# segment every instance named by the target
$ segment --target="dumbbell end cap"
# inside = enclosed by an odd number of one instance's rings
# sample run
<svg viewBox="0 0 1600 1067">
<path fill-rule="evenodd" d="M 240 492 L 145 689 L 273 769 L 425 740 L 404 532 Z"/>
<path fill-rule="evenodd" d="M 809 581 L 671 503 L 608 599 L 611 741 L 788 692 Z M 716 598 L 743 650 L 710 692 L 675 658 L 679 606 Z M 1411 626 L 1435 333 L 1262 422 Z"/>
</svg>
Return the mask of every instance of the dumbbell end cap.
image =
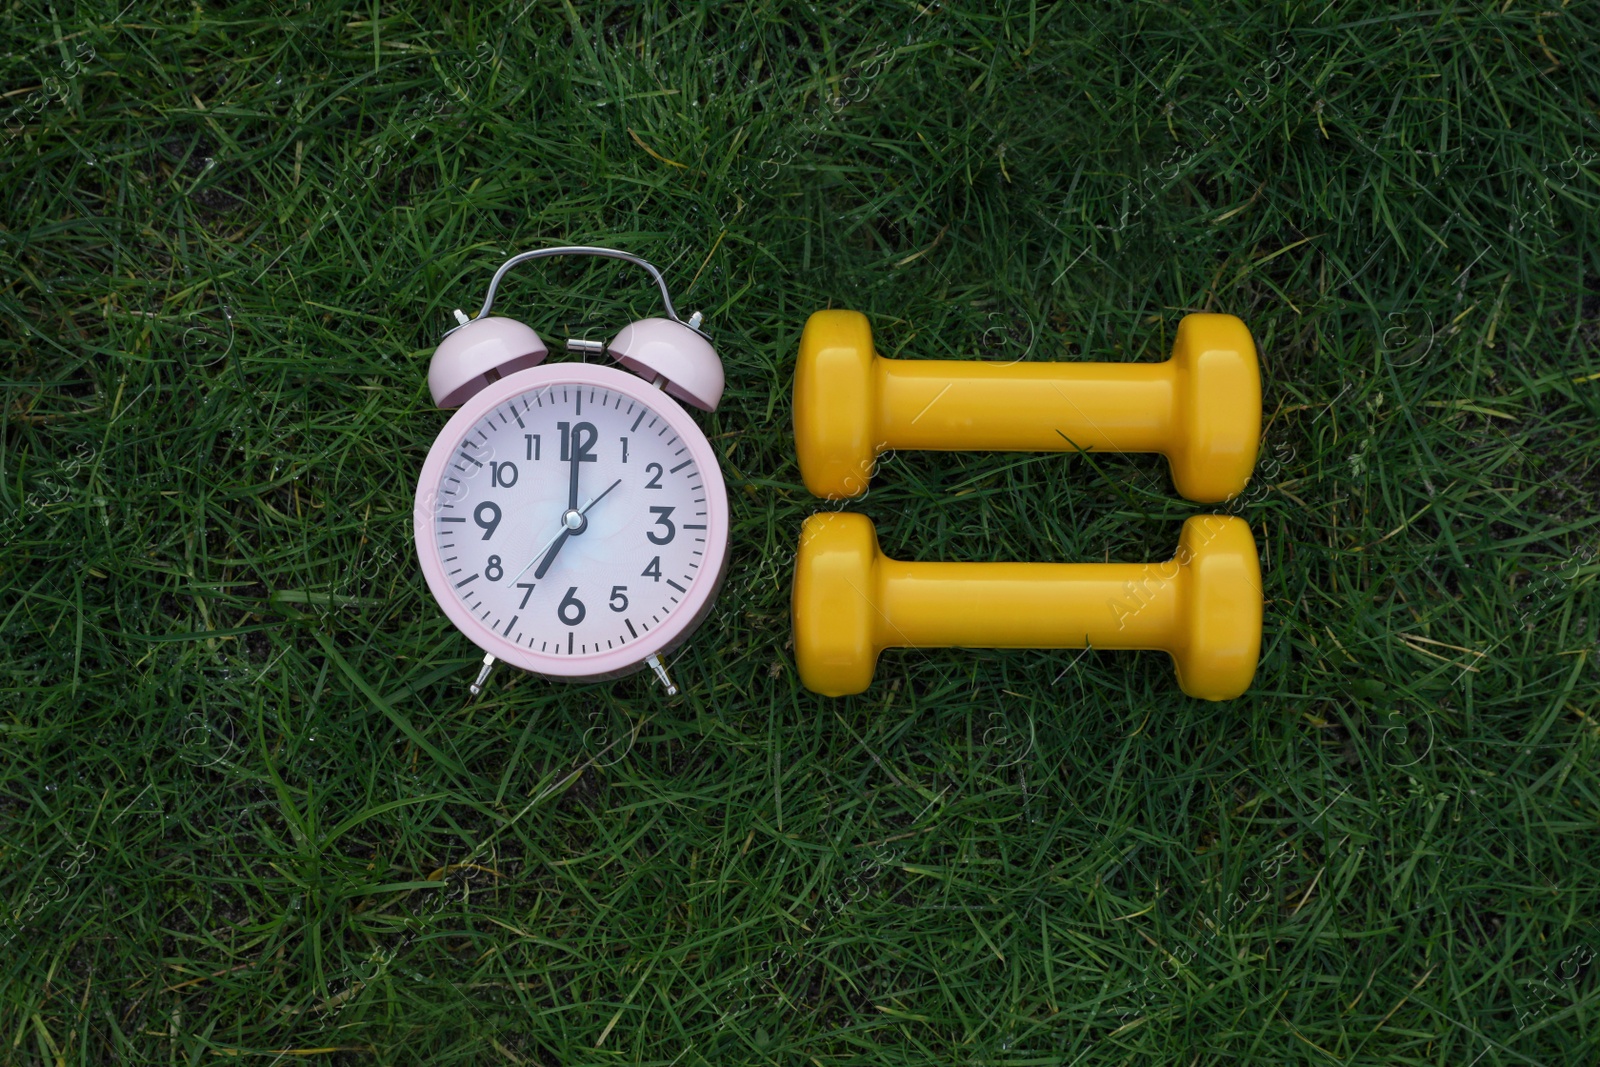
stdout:
<svg viewBox="0 0 1600 1067">
<path fill-rule="evenodd" d="M 880 648 L 876 642 L 875 565 L 880 553 L 873 523 L 863 515 L 849 513 L 830 513 L 809 516 L 802 525 L 792 596 L 792 617 L 796 663 L 801 681 L 809 689 L 825 696 L 836 697 L 863 692 L 870 686 Z"/>
<path fill-rule="evenodd" d="M 1233 516 L 1206 515 L 1189 517 L 1182 529 L 1177 557 L 1186 572 L 1183 631 L 1186 639 L 1172 650 L 1181 689 L 1191 696 L 1209 700 L 1226 700 L 1238 697 L 1249 688 L 1257 666 L 1261 640 L 1263 601 L 1259 561 L 1254 539 L 1247 523 Z"/>
<path fill-rule="evenodd" d="M 1169 453 L 1174 486 L 1186 499 L 1209 503 L 1225 501 L 1243 490 L 1255 468 L 1261 430 L 1261 390 L 1257 349 L 1247 327 L 1237 316 L 1222 314 L 1196 313 L 1185 316 L 1179 323 L 1172 357 L 1176 373 L 1175 438 L 1184 444 Z"/>
<path fill-rule="evenodd" d="M 875 437 L 877 430 L 874 367 L 875 354 L 870 325 L 863 314 L 848 310 L 824 310 L 811 314 L 803 330 L 795 375 L 793 412 L 796 452 L 804 484 L 812 494 L 833 500 L 862 496 L 870 482 L 877 453 Z"/>
</svg>

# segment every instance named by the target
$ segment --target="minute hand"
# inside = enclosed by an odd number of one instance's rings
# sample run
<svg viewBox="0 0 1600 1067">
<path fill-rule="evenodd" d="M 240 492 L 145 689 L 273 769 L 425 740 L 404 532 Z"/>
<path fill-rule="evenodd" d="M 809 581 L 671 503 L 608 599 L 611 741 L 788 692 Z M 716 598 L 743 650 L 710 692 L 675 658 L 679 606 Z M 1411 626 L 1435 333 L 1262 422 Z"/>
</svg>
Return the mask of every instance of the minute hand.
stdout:
<svg viewBox="0 0 1600 1067">
<path fill-rule="evenodd" d="M 568 445 L 570 452 L 569 511 L 579 511 L 578 502 L 579 478 L 582 453 L 578 446 L 580 437 L 575 426 L 569 433 Z"/>
</svg>

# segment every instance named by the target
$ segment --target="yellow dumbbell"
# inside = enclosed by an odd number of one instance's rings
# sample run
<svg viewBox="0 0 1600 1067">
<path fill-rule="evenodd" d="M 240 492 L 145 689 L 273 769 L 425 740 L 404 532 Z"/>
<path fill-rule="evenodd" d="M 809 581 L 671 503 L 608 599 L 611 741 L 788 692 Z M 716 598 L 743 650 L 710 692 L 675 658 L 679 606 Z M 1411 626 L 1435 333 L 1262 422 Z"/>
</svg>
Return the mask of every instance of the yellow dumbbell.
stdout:
<svg viewBox="0 0 1600 1067">
<path fill-rule="evenodd" d="M 861 692 L 870 685 L 879 653 L 887 647 L 943 647 L 1160 649 L 1173 655 L 1181 688 L 1189 695 L 1215 701 L 1237 697 L 1249 687 L 1258 660 L 1263 606 L 1258 558 L 1250 527 L 1240 518 L 1211 515 L 1190 517 L 1183 525 L 1175 558 L 1155 564 L 929 563 L 898 561 L 882 555 L 871 520 L 856 513 L 831 513 L 809 516 L 802 528 L 792 600 L 796 663 L 804 686 L 829 697 Z"/>
<path fill-rule="evenodd" d="M 1169 458 L 1175 488 L 1186 498 L 1202 502 L 1220 502 L 1242 491 L 1254 468 L 1260 435 L 1261 405 L 1257 352 L 1248 330 L 1237 316 L 1193 313 L 1179 321 L 1172 358 L 1162 363 L 1016 362 L 897 360 L 877 357 L 868 320 L 852 310 L 814 312 L 803 330 L 795 379 L 794 417 L 797 451 L 803 480 L 812 494 L 835 499 L 861 495 L 868 486 L 876 457 L 886 449 L 1161 452 Z"/>
</svg>

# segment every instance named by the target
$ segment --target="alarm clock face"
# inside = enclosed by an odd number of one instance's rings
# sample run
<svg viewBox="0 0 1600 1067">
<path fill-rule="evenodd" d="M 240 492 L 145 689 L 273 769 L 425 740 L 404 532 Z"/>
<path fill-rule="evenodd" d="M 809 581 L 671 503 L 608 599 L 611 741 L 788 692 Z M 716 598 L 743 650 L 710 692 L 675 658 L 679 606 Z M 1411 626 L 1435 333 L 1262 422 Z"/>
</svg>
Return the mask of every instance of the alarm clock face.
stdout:
<svg viewBox="0 0 1600 1067">
<path fill-rule="evenodd" d="M 446 425 L 429 453 L 418 488 L 414 519 L 418 552 L 431 591 L 453 622 L 485 651 L 532 672 L 595 679 L 625 673 L 688 636 L 713 600 L 726 563 L 727 503 L 721 472 L 702 432 L 677 402 L 639 377 L 609 367 L 569 363 L 520 371 L 491 384 L 468 400 Z"/>
</svg>

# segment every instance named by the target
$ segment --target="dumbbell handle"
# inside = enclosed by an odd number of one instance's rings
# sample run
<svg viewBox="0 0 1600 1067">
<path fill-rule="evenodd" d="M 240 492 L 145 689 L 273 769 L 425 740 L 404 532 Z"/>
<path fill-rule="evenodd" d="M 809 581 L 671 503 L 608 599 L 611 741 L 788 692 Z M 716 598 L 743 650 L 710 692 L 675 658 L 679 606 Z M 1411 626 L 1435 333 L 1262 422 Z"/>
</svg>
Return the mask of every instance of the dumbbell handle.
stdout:
<svg viewBox="0 0 1600 1067">
<path fill-rule="evenodd" d="M 1260 434 L 1260 377 L 1256 347 L 1243 322 L 1231 315 L 1192 312 L 1178 323 L 1170 359 L 1159 363 L 1013 362 L 895 360 L 878 357 L 867 318 L 858 312 L 834 309 L 813 313 L 802 333 L 794 384 L 795 441 L 801 475 L 811 493 L 835 499 L 859 496 L 869 487 L 877 456 L 886 449 L 920 450 L 1158 452 L 1168 457 L 1175 488 L 1191 500 L 1219 502 L 1243 490 L 1254 466 Z"/>
<path fill-rule="evenodd" d="M 1018 363 L 1007 365 L 971 361 L 877 359 L 878 435 L 889 447 L 920 450 L 1098 451 L 1163 452 L 1175 443 L 1175 371 L 1172 363 Z"/>
<path fill-rule="evenodd" d="M 885 647 L 1034 647 L 1171 650 L 1179 631 L 1179 564 L 1174 560 L 1151 564 L 1104 563 L 1088 564 L 907 562 L 883 557 L 877 567 L 878 644 Z"/>
<path fill-rule="evenodd" d="M 802 683 L 829 697 L 861 692 L 870 685 L 880 651 L 893 647 L 953 647 L 1159 649 L 1172 655 L 1183 691 L 1207 699 L 1230 699 L 1243 693 L 1253 677 L 1259 652 L 1262 611 L 1261 579 L 1254 540 L 1247 525 L 1237 517 L 1193 516 L 1184 522 L 1175 556 L 1163 562 L 1062 564 L 910 562 L 884 556 L 871 521 L 858 513 L 811 515 L 803 524 L 792 599 L 796 661 Z"/>
</svg>

